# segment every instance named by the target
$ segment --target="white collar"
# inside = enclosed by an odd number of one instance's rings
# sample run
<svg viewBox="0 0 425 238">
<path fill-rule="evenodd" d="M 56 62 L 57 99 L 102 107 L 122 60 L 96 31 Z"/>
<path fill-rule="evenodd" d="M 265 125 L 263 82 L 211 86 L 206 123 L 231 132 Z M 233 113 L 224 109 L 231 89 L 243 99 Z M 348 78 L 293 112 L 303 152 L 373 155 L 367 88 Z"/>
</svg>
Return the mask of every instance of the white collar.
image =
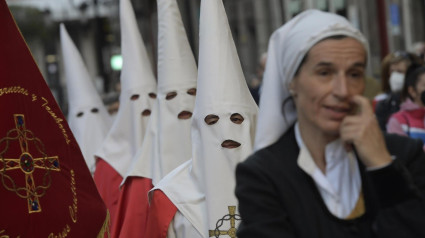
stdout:
<svg viewBox="0 0 425 238">
<path fill-rule="evenodd" d="M 340 218 L 344 218 L 349 215 L 357 202 L 361 187 L 361 179 L 358 164 L 354 155 L 352 152 L 346 152 L 341 140 L 336 140 L 328 144 L 325 149 L 326 169 L 326 174 L 323 174 L 322 172 L 317 166 L 308 150 L 305 146 L 299 130 L 298 121 L 295 125 L 295 135 L 297 143 L 300 149 L 300 153 L 297 162 L 300 168 L 313 178 L 322 197 L 330 212 Z"/>
</svg>

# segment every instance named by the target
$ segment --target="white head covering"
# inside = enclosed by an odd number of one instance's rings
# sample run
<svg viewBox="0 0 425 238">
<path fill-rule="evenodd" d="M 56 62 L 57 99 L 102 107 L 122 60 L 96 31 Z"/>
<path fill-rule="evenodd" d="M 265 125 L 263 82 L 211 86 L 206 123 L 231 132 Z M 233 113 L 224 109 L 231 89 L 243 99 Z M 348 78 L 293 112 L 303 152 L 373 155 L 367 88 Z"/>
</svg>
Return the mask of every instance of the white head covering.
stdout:
<svg viewBox="0 0 425 238">
<path fill-rule="evenodd" d="M 67 84 L 69 107 L 68 121 L 71 129 L 79 145 L 91 173 L 93 174 L 95 169 L 95 160 L 94 153 L 101 145 L 111 125 L 112 121 L 98 93 L 95 88 L 78 50 L 69 35 L 63 23 L 60 23 L 60 29 L 61 43 L 65 73 Z"/>
<path fill-rule="evenodd" d="M 200 29 L 200 44 L 198 82 L 198 94 L 196 99 L 192 125 L 192 166 L 186 166 L 186 175 L 182 175 L 183 166 L 172 172 L 176 177 L 165 176 L 168 184 L 161 182 L 158 187 L 170 198 L 180 211 L 200 232 L 205 237 L 211 237 L 210 232 L 215 230 L 217 222 L 229 213 L 229 206 L 237 213 L 237 200 L 234 194 L 235 184 L 234 172 L 237 164 L 246 159 L 252 151 L 257 111 L 257 106 L 250 93 L 243 75 L 242 70 L 230 29 L 222 1 L 214 0 L 203 0 L 201 4 Z M 240 143 L 238 148 L 223 148 L 222 143 L 229 140 Z M 214 124 L 208 125 L 204 119 L 209 115 L 215 115 L 220 118 Z M 239 124 L 231 121 L 231 116 L 238 113 L 245 119 Z M 230 230 L 230 221 L 224 221 L 223 225 L 218 230 Z M 202 191 L 205 195 L 205 201 L 203 205 L 196 198 L 201 198 L 200 193 L 195 191 Z M 200 212 L 207 214 L 203 221 L 198 219 L 205 216 L 197 213 L 200 206 L 206 209 Z M 186 181 L 181 177 L 190 178 L 193 182 Z"/>
<path fill-rule="evenodd" d="M 318 10 L 308 10 L 301 13 L 289 21 L 273 33 L 269 42 L 268 57 L 264 76 L 262 93 L 260 100 L 260 108 L 257 127 L 256 129 L 255 150 L 258 150 L 274 143 L 295 121 L 297 117 L 293 102 L 289 101 L 282 111 L 282 102 L 289 97 L 289 85 L 293 78 L 296 71 L 307 52 L 318 42 L 330 36 L 343 35 L 354 38 L 364 45 L 368 53 L 368 43 L 364 36 L 343 17 L 332 13 L 323 12 Z"/>
<path fill-rule="evenodd" d="M 149 130 L 154 130 L 156 126 L 156 132 L 150 131 L 145 137 L 153 136 L 154 139 L 147 139 L 147 141 L 139 151 L 136 157 L 136 165 L 131 167 L 134 170 L 129 173 L 130 176 L 139 176 L 151 178 L 155 184 L 168 173 L 187 160 L 191 158 L 191 147 L 190 136 L 191 118 L 195 101 L 195 96 L 188 93 L 188 89 L 196 89 L 197 72 L 196 63 L 188 41 L 176 0 L 158 0 L 158 22 L 159 26 L 158 35 L 158 98 L 156 102 L 156 118 L 155 122 L 151 119 Z M 185 119 L 179 119 L 179 114 L 185 111 L 190 118 Z M 167 99 L 168 93 L 176 93 L 175 97 Z M 151 149 L 157 150 L 157 154 L 153 153 Z"/>
<path fill-rule="evenodd" d="M 123 62 L 123 66 L 121 74 L 121 86 L 120 105 L 119 110 L 113 125 L 107 136 L 101 149 L 95 154 L 107 162 L 123 177 L 130 165 L 133 157 L 142 144 L 149 116 L 143 116 L 142 113 L 152 109 L 154 98 L 148 95 L 153 95 L 156 91 L 156 83 L 143 41 L 137 26 L 135 15 L 130 0 L 120 0 L 121 39 Z M 132 97 L 137 99 L 131 100 Z"/>
</svg>

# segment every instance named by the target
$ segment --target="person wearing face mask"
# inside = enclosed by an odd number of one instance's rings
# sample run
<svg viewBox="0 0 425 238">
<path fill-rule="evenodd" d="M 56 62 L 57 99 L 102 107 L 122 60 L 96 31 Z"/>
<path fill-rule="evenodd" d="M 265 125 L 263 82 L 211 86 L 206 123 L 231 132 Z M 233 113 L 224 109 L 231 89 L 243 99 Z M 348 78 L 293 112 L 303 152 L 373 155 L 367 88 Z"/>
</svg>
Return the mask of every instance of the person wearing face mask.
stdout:
<svg viewBox="0 0 425 238">
<path fill-rule="evenodd" d="M 382 62 L 381 71 L 381 80 L 382 90 L 384 93 L 378 95 L 374 98 L 373 103 L 375 106 L 375 113 L 381 130 L 385 131 L 387 122 L 389 117 L 400 109 L 400 94 L 403 87 L 404 81 L 404 75 L 407 69 L 411 64 L 413 62 L 420 62 L 420 59 L 416 56 L 414 54 L 403 51 L 397 51 L 386 56 Z"/>
<path fill-rule="evenodd" d="M 392 115 L 389 120 L 387 126 L 387 131 L 390 133 L 394 133 L 420 139 L 425 143 L 425 71 L 425 66 L 413 64 L 406 73 L 406 80 L 402 92 L 403 103 L 400 106 L 400 111 Z"/>
</svg>

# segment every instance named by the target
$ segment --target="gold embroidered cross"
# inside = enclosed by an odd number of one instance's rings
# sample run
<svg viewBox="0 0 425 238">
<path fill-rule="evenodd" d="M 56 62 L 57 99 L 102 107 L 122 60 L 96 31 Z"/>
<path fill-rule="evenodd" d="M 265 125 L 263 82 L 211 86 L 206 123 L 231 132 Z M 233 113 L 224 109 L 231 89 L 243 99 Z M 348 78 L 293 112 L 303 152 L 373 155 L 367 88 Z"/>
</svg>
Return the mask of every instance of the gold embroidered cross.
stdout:
<svg viewBox="0 0 425 238">
<path fill-rule="evenodd" d="M 48 172 L 51 170 L 56 171 L 60 171 L 59 161 L 58 156 L 53 156 L 49 157 L 46 155 L 40 158 L 33 158 L 29 151 L 28 142 L 33 141 L 36 145 L 37 149 L 42 145 L 41 141 L 33 136 L 32 132 L 26 129 L 25 122 L 25 118 L 23 114 L 14 114 L 14 117 L 16 128 L 17 135 L 14 139 L 18 138 L 21 151 L 21 155 L 17 159 L 11 158 L 0 158 L 3 163 L 0 163 L 0 174 L 5 177 L 4 172 L 12 170 L 19 169 L 25 174 L 25 181 L 26 185 L 25 188 L 16 188 L 13 180 L 7 176 L 13 188 L 11 188 L 3 183 L 6 189 L 16 192 L 19 197 L 26 198 L 28 203 L 28 213 L 41 212 L 41 206 L 39 200 L 50 186 L 50 180 L 47 185 L 43 183 L 43 186 L 36 186 L 33 177 L 33 172 L 36 168 L 45 170 Z M 27 192 L 23 196 L 21 191 Z"/>
<path fill-rule="evenodd" d="M 238 217 L 240 216 L 236 214 L 236 206 L 228 206 L 229 214 L 225 215 L 223 218 L 218 221 L 215 230 L 209 230 L 209 237 L 215 237 L 217 238 L 223 235 L 226 235 L 232 238 L 236 238 L 236 220 L 240 220 Z M 230 220 L 230 229 L 225 231 L 219 230 L 224 220 Z"/>
</svg>

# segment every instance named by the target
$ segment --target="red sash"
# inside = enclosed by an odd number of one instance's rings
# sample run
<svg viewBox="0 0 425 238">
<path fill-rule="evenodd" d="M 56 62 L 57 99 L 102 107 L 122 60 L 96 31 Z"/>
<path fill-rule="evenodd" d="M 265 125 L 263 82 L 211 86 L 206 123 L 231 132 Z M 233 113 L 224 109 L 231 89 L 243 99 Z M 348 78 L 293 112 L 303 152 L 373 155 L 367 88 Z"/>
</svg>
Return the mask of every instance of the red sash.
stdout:
<svg viewBox="0 0 425 238">
<path fill-rule="evenodd" d="M 117 208 L 117 216 L 115 221 L 112 225 L 112 237 L 123 237 L 130 238 L 135 237 L 141 238 L 146 230 L 148 211 L 149 206 L 148 201 L 148 191 L 153 188 L 151 179 L 140 177 L 128 177 L 121 190 Z"/>
<path fill-rule="evenodd" d="M 145 237 L 154 238 L 166 238 L 170 223 L 174 216 L 177 211 L 177 208 L 168 198 L 161 190 L 154 190 L 153 198 L 150 205 L 148 217 L 147 228 Z"/>
<path fill-rule="evenodd" d="M 95 174 L 94 172 L 94 179 L 97 188 L 104 202 L 110 213 L 111 224 L 114 224 L 117 215 L 116 215 L 119 196 L 120 196 L 120 192 L 119 187 L 123 179 L 121 175 L 111 166 L 107 162 L 100 158 L 97 159 Z"/>
</svg>

